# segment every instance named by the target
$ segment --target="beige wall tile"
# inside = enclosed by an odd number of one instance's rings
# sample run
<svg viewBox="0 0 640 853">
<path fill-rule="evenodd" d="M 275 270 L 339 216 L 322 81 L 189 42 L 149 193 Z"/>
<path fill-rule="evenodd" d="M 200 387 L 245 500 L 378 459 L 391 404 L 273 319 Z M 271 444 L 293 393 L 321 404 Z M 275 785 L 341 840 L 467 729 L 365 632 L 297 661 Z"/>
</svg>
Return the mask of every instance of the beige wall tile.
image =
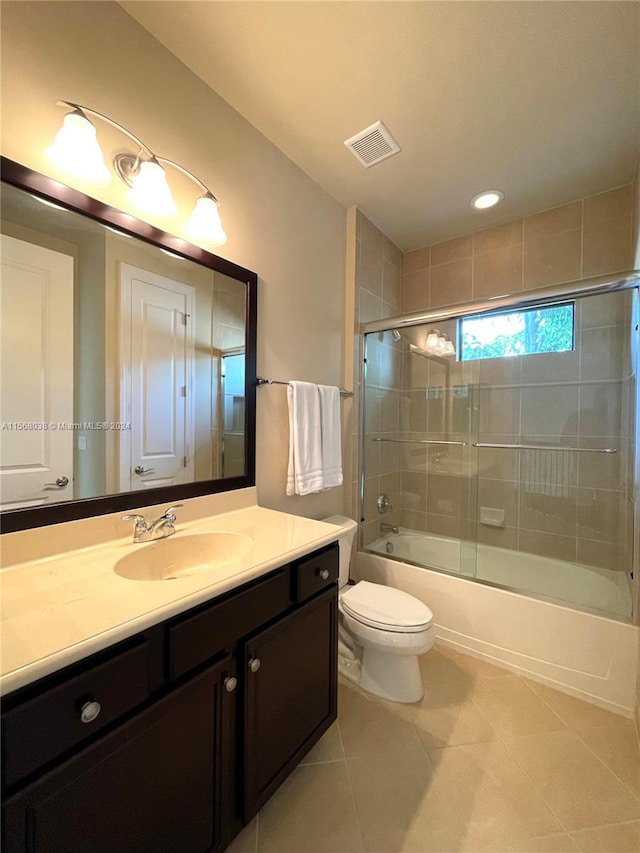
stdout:
<svg viewBox="0 0 640 853">
<path fill-rule="evenodd" d="M 581 256 L 582 234 L 580 228 L 548 235 L 538 233 L 528 234 L 525 222 L 524 266 L 523 289 L 540 287 L 560 282 L 579 279 L 581 274 Z"/>
<path fill-rule="evenodd" d="M 415 471 L 405 471 L 401 472 L 401 501 L 402 507 L 415 511 L 425 513 L 427 508 L 427 477 L 426 473 Z"/>
<path fill-rule="evenodd" d="M 523 219 L 518 219 L 513 221 L 476 232 L 474 234 L 474 255 L 478 255 L 483 253 L 512 247 L 523 243 Z"/>
<path fill-rule="evenodd" d="M 522 357 L 522 380 L 524 384 L 543 383 L 550 383 L 577 380 L 579 376 L 580 362 L 578 349 L 560 353 L 550 353 L 530 354 Z"/>
<path fill-rule="evenodd" d="M 428 528 L 427 523 L 427 514 L 402 507 L 400 516 L 401 520 L 400 523 L 402 527 L 417 531 L 426 532 Z"/>
<path fill-rule="evenodd" d="M 463 513 L 463 505 L 465 481 L 459 477 L 433 474 L 429 476 L 427 503 L 428 512 L 438 515 L 461 517 Z"/>
<path fill-rule="evenodd" d="M 473 234 L 469 234 L 431 245 L 431 266 L 434 266 L 471 257 L 473 252 Z"/>
<path fill-rule="evenodd" d="M 574 537 L 521 529 L 519 535 L 518 550 L 533 554 L 571 562 L 576 562 L 576 541 Z"/>
<path fill-rule="evenodd" d="M 457 517 L 447 516 L 429 512 L 427 515 L 427 529 L 428 533 L 438 536 L 443 536 L 458 539 L 462 538 L 465 529 L 462 518 Z M 443 566 L 441 568 L 451 568 Z"/>
<path fill-rule="evenodd" d="M 496 435 L 515 434 L 520 433 L 520 389 L 493 387 L 481 387 L 479 395 L 480 418 L 479 422 L 480 440 L 485 441 L 484 436 L 488 434 Z"/>
<path fill-rule="evenodd" d="M 425 247 L 409 252 L 404 255 L 403 267 L 403 271 L 405 274 L 430 267 L 430 259 L 431 249 L 429 245 Z"/>
<path fill-rule="evenodd" d="M 523 271 L 522 246 L 519 244 L 509 247 L 498 249 L 481 254 L 475 254 L 474 259 L 473 288 L 473 298 L 478 299 L 516 292 L 522 290 Z"/>
<path fill-rule="evenodd" d="M 480 448 L 477 450 L 478 468 L 478 473 L 484 478 L 515 481 L 518 475 L 518 454 L 512 451 L 504 449 Z M 520 442 L 520 434 L 501 434 L 483 433 L 482 440 L 491 443 L 501 443 L 516 444 Z"/>
<path fill-rule="evenodd" d="M 430 298 L 430 271 L 428 267 L 420 270 L 405 273 L 403 277 L 403 312 L 410 313 L 429 308 Z"/>
<path fill-rule="evenodd" d="M 584 227 L 588 228 L 610 218 L 632 215 L 633 206 L 633 185 L 627 185 L 584 198 Z"/>
<path fill-rule="evenodd" d="M 583 436 L 619 435 L 621 426 L 622 398 L 622 382 L 611 382 L 609 383 L 597 383 L 582 385 L 580 391 L 579 433 Z"/>
<path fill-rule="evenodd" d="M 585 227 L 583 238 L 583 277 L 600 275 L 609 272 L 627 270 L 633 268 L 633 241 L 630 215 L 607 219 L 593 226 Z"/>
<path fill-rule="evenodd" d="M 585 539 L 597 540 L 621 544 L 623 530 L 621 526 L 622 519 L 620 512 L 620 493 L 612 490 L 592 489 L 579 489 L 576 496 L 577 510 L 578 536 Z"/>
<path fill-rule="evenodd" d="M 505 515 L 505 527 L 516 527 L 518 520 L 518 494 L 516 482 L 481 478 L 477 482 L 478 523 L 480 527 L 488 527 L 480 522 L 480 515 L 482 507 L 504 510 Z"/>
<path fill-rule="evenodd" d="M 625 472 L 625 454 L 621 444 L 619 436 L 581 436 L 579 440 L 580 447 L 606 448 L 617 449 L 616 453 L 609 454 L 597 453 L 578 453 L 578 484 L 581 488 L 618 490 L 624 488 Z"/>
<path fill-rule="evenodd" d="M 564 477 L 557 477 L 557 481 L 549 486 L 542 484 L 536 488 L 535 484 L 528 485 L 526 480 L 522 481 L 518 497 L 519 511 L 519 525 L 522 530 L 526 529 L 534 532 L 562 534 L 566 536 L 575 537 L 576 533 L 577 516 L 576 499 L 577 490 L 572 487 L 564 488 Z M 545 490 L 549 490 L 553 494 L 544 494 Z"/>
<path fill-rule="evenodd" d="M 626 290 L 615 293 L 604 293 L 599 296 L 589 296 L 579 301 L 580 317 L 579 329 L 588 329 L 600 326 L 612 326 L 623 325 L 630 322 L 631 316 L 631 291 Z"/>
<path fill-rule="evenodd" d="M 361 324 L 375 320 L 381 319 L 383 315 L 383 304 L 380 298 L 367 290 L 360 288 L 357 293 L 356 306 L 358 319 Z"/>
<path fill-rule="evenodd" d="M 487 545 L 512 550 L 517 550 L 517 542 L 518 530 L 514 527 L 497 528 L 484 525 L 477 523 L 477 540 L 479 544 Z M 490 578 L 483 578 L 482 573 L 478 573 L 479 578 L 486 580 Z"/>
<path fill-rule="evenodd" d="M 619 545 L 608 542 L 602 542 L 578 538 L 577 543 L 577 561 L 582 564 L 615 571 L 624 571 L 622 551 Z"/>
<path fill-rule="evenodd" d="M 383 259 L 388 261 L 402 272 L 403 264 L 403 253 L 390 239 L 383 235 Z"/>
<path fill-rule="evenodd" d="M 522 387 L 522 415 L 521 430 L 523 435 L 531 436 L 556 435 L 569 435 L 578 431 L 572 426 L 577 420 L 576 416 L 578 411 L 578 385 L 550 385 L 539 387 Z"/>
<path fill-rule="evenodd" d="M 533 237 L 545 237 L 565 231 L 582 228 L 582 201 L 576 201 L 571 203 L 525 217 L 524 222 L 524 239 L 526 244 L 527 240 Z"/>
<path fill-rule="evenodd" d="M 383 264 L 383 284 L 382 295 L 384 302 L 388 304 L 392 307 L 396 314 L 401 312 L 403 296 L 402 291 L 402 273 L 400 268 L 385 258 Z"/>
<path fill-rule="evenodd" d="M 431 267 L 431 292 L 430 307 L 437 307 L 450 304 L 469 301 L 472 296 L 472 258 L 468 257 Z"/>
</svg>

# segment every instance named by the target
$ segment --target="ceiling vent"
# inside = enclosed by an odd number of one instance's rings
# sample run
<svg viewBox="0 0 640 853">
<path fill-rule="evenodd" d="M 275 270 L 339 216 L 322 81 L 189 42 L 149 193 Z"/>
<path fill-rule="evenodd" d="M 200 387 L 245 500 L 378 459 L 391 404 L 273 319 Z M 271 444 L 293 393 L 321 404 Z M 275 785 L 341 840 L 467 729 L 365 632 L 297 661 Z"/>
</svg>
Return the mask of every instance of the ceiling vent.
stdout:
<svg viewBox="0 0 640 853">
<path fill-rule="evenodd" d="M 344 145 L 350 150 L 362 165 L 368 168 L 399 152 L 401 148 L 382 121 L 377 122 L 345 141 Z"/>
</svg>

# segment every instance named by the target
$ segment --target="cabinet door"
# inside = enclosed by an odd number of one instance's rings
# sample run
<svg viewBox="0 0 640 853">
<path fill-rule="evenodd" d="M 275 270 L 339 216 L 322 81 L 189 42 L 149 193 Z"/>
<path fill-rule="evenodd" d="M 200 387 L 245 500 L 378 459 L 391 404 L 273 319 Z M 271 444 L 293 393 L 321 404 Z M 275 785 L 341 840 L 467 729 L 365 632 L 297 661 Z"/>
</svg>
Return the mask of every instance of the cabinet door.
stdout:
<svg viewBox="0 0 640 853">
<path fill-rule="evenodd" d="M 244 648 L 245 680 L 244 819 L 249 820 L 266 801 L 310 748 L 337 717 L 337 591 L 335 586 L 270 627 L 249 639 Z"/>
<path fill-rule="evenodd" d="M 230 765 L 230 728 L 234 713 L 235 693 L 226 691 L 225 680 L 234 674 L 228 658 L 197 676 L 5 802 L 3 809 L 3 853 L 144 853 L 197 853 L 224 848 L 219 829 L 230 800 L 228 769 Z"/>
</svg>

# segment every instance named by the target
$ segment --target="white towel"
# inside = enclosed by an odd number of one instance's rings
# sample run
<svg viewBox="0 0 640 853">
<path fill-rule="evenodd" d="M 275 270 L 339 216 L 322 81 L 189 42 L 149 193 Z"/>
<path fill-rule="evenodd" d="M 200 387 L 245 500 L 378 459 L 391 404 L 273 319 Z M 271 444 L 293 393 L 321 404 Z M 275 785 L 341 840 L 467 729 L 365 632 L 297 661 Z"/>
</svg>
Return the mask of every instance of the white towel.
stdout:
<svg viewBox="0 0 640 853">
<path fill-rule="evenodd" d="M 334 386 L 318 385 L 320 399 L 322 446 L 323 489 L 325 490 L 342 485 L 343 481 L 341 446 L 340 391 Z"/>
<path fill-rule="evenodd" d="M 286 494 L 291 495 L 295 494 L 304 495 L 314 492 L 319 492 L 323 486 L 320 399 L 317 386 L 312 383 L 291 381 L 287 390 L 289 413 L 289 453 Z"/>
</svg>

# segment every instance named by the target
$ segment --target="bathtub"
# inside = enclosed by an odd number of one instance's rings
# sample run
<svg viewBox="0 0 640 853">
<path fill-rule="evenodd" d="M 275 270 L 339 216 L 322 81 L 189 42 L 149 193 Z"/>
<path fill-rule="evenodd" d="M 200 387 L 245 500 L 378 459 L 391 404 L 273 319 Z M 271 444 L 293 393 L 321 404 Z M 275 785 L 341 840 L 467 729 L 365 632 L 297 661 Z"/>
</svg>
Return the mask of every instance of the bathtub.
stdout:
<svg viewBox="0 0 640 853">
<path fill-rule="evenodd" d="M 369 545 L 368 550 L 419 566 L 427 566 L 468 577 L 523 593 L 558 599 L 569 606 L 601 611 L 601 615 L 630 620 L 632 613 L 631 593 L 625 572 L 602 569 L 497 547 L 401 529 L 398 534 L 389 534 Z"/>
<path fill-rule="evenodd" d="M 597 569 L 519 552 L 401 529 L 399 533 L 380 538 L 355 555 L 353 571 L 355 577 L 403 589 L 426 603 L 433 612 L 438 641 L 626 716 L 633 716 L 638 658 L 639 628 L 605 616 L 581 611 L 575 607 L 604 610 L 628 619 L 630 612 L 630 593 L 624 573 Z M 443 571 L 422 568 L 423 563 Z M 472 577 L 482 583 L 468 583 Z"/>
</svg>

